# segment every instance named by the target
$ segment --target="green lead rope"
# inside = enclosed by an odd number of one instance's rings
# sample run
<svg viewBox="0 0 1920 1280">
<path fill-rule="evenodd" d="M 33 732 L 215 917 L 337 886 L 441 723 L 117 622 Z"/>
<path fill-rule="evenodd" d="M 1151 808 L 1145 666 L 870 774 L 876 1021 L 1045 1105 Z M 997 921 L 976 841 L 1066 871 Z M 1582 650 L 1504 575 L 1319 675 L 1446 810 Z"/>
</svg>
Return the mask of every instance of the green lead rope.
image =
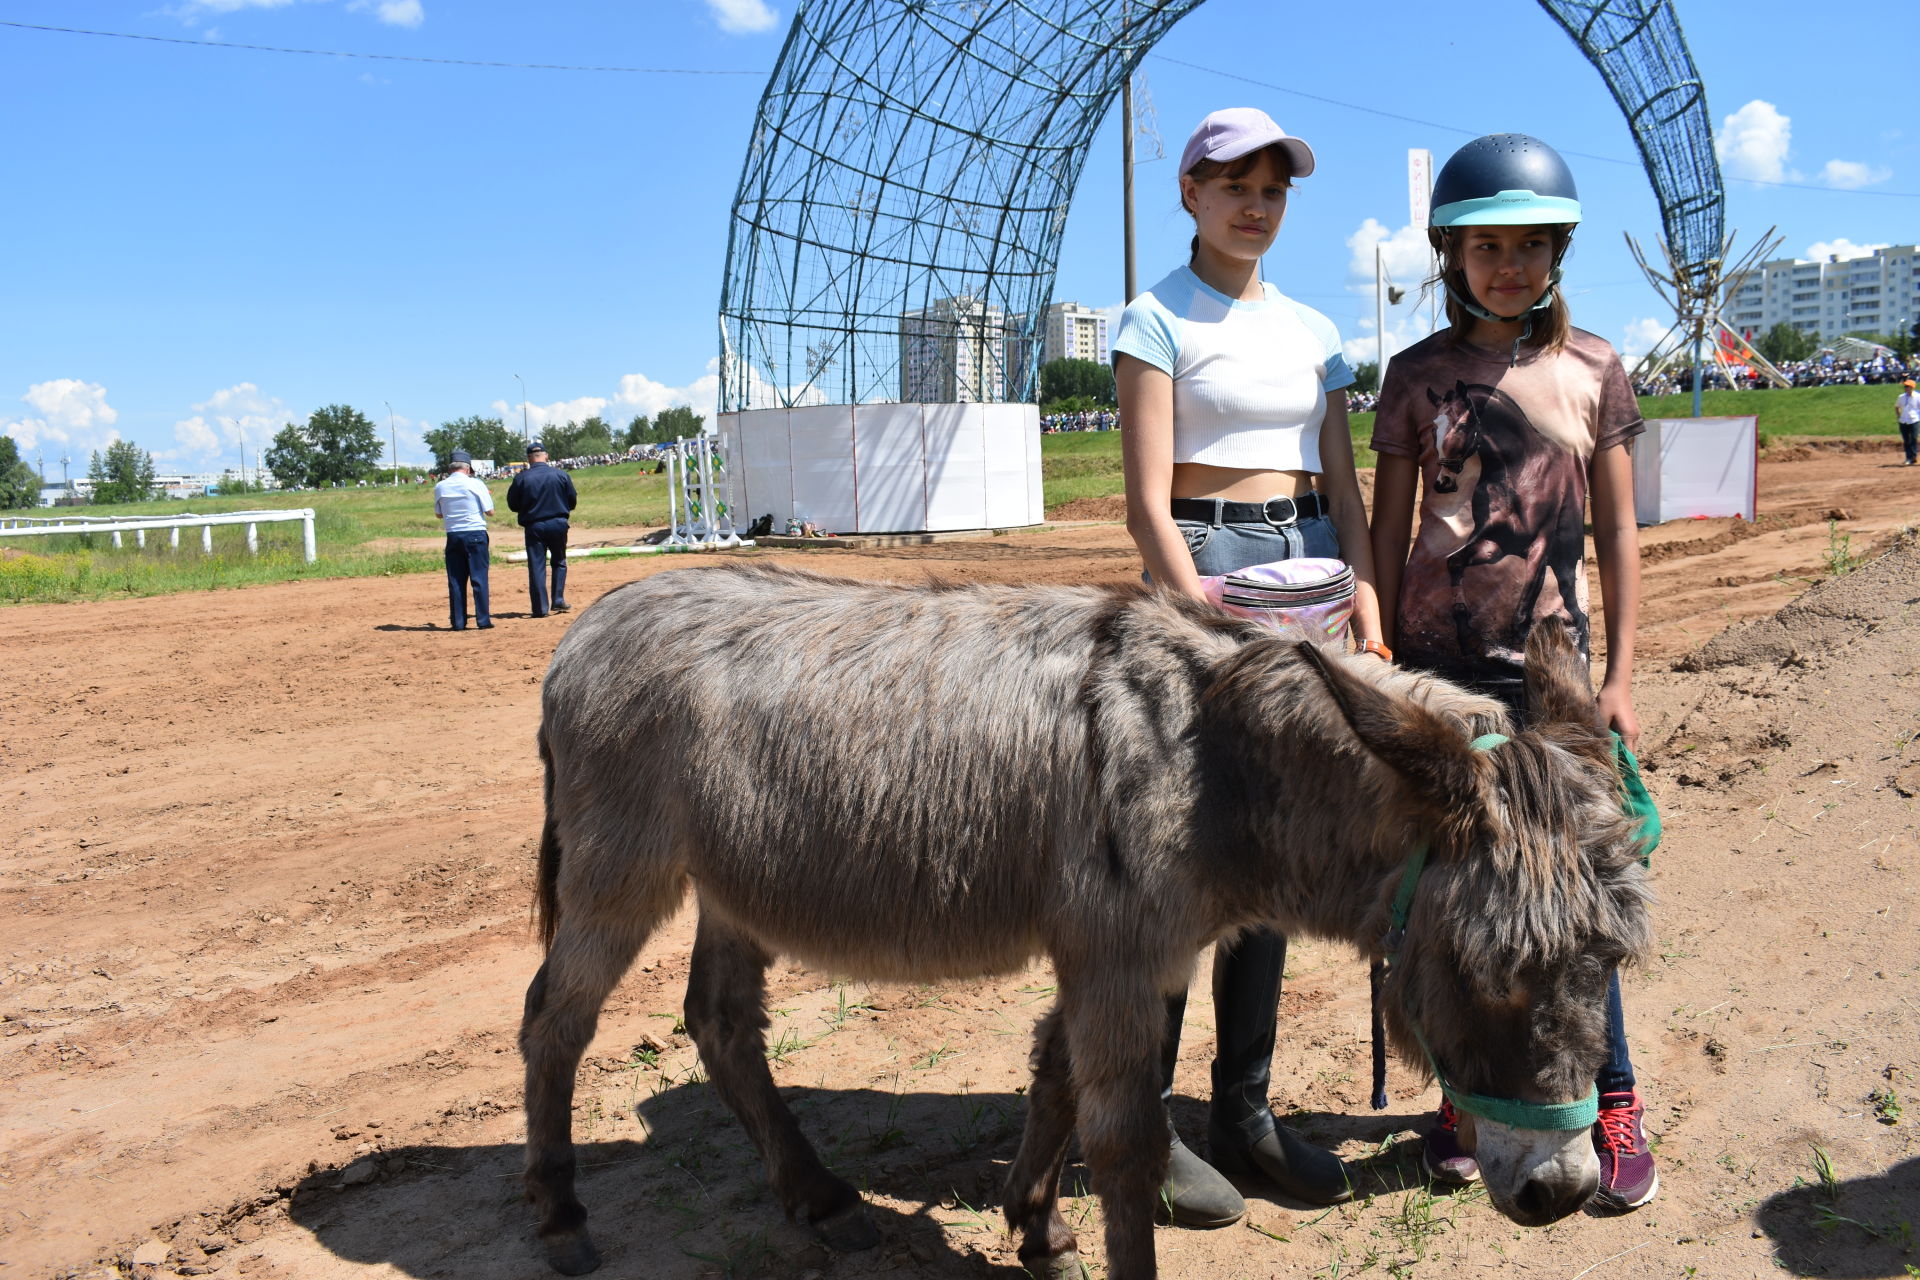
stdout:
<svg viewBox="0 0 1920 1280">
<path fill-rule="evenodd" d="M 1598 1120 L 1598 1088 L 1591 1086 L 1585 1098 L 1570 1102 L 1543 1104 L 1493 1097 L 1459 1090 L 1447 1080 L 1416 1024 L 1413 1032 L 1444 1094 L 1458 1110 L 1516 1128 L 1569 1131 L 1591 1127 Z M 1403 944 L 1416 887 L 1425 867 L 1429 848 L 1424 843 L 1407 858 L 1391 909 L 1389 928 L 1382 942 L 1383 958 L 1373 961 L 1370 972 L 1374 1071 L 1372 1105 L 1377 1111 L 1387 1108 L 1384 1027 L 1380 1000 L 1383 980 Z M 1634 824 L 1641 845 L 1643 865 L 1650 865 L 1650 856 L 1662 836 L 1659 814 L 1641 776 L 1638 760 L 1617 732 L 1612 732 L 1623 810 Z M 1491 733 L 1474 738 L 1470 744 L 1475 751 L 1490 751 L 1511 741 L 1506 735 Z"/>
</svg>

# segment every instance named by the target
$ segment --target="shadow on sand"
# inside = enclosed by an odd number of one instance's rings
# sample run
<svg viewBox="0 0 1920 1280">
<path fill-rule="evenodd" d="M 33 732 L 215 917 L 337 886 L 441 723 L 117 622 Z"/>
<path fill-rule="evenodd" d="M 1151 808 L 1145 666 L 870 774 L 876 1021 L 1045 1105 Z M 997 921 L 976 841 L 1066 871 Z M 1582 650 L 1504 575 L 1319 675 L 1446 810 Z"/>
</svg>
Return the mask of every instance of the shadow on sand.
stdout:
<svg viewBox="0 0 1920 1280">
<path fill-rule="evenodd" d="M 1000 1211 L 1002 1181 L 1018 1146 L 1025 1101 L 1015 1094 L 784 1089 L 781 1093 L 829 1166 L 863 1190 L 882 1243 L 872 1251 L 835 1256 L 804 1227 L 787 1223 L 767 1188 L 759 1157 L 708 1083 L 680 1083 L 638 1100 L 637 1110 L 617 1116 L 576 1114 L 580 1184 L 607 1276 L 676 1280 L 831 1271 L 835 1277 L 891 1276 L 974 1277 L 1022 1275 Z M 356 1263 L 386 1265 L 407 1276 L 484 1280 L 549 1276 L 535 1232 L 536 1215 L 520 1194 L 520 1145 L 394 1147 L 348 1167 L 313 1173 L 294 1188 L 289 1216 L 331 1254 Z M 1354 1168 L 1362 1192 L 1393 1192 L 1419 1182 L 1418 1142 L 1385 1146 L 1386 1139 L 1417 1124 L 1419 1116 L 1294 1115 L 1288 1122 L 1320 1142 L 1364 1139 L 1382 1146 Z M 1205 1104 L 1180 1097 L 1174 1107 L 1182 1131 L 1197 1142 L 1205 1136 Z M 1072 1161 L 1062 1179 L 1063 1201 L 1088 1195 L 1086 1168 Z M 1084 1204 L 1062 1203 L 1081 1238 L 1097 1237 L 1098 1223 Z M 1308 1210 L 1249 1183 L 1245 1192 L 1295 1210 Z"/>
<path fill-rule="evenodd" d="M 1773 1242 L 1776 1261 L 1791 1274 L 1856 1280 L 1913 1276 L 1918 1257 L 1912 1217 L 1920 1210 L 1920 1157 L 1873 1176 L 1798 1186 L 1768 1198 L 1757 1211 L 1758 1222 Z"/>
</svg>

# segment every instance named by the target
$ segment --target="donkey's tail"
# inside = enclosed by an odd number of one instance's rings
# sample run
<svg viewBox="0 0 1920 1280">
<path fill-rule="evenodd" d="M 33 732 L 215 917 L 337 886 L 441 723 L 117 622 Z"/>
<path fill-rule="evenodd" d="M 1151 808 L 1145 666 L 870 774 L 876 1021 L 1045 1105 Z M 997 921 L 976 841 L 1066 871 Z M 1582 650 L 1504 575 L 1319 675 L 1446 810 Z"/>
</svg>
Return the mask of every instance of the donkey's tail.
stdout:
<svg viewBox="0 0 1920 1280">
<path fill-rule="evenodd" d="M 550 947 L 558 924 L 558 893 L 557 888 L 562 852 L 557 832 L 554 804 L 554 764 L 543 726 L 538 735 L 539 752 L 543 766 L 543 822 L 538 857 L 534 908 L 535 922 L 543 947 Z"/>
</svg>

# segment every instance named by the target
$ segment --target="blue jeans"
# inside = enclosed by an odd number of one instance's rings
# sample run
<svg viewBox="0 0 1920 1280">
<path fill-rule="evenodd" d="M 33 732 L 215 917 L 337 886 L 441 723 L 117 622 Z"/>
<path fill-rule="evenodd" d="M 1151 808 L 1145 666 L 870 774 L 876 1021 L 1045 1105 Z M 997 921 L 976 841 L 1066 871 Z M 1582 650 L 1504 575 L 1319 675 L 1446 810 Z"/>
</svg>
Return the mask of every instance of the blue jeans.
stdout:
<svg viewBox="0 0 1920 1280">
<path fill-rule="evenodd" d="M 474 613 L 478 627 L 491 627 L 488 572 L 490 551 L 489 535 L 483 530 L 447 533 L 445 560 L 448 582 L 451 625 L 453 629 L 465 629 L 467 622 L 466 592 L 470 581 L 472 588 Z"/>
<path fill-rule="evenodd" d="M 1271 1063 L 1277 1044 L 1277 1015 L 1288 941 L 1278 930 L 1252 929 L 1231 945 L 1216 945 L 1213 972 L 1216 1036 L 1209 1132 L 1215 1143 L 1231 1136 L 1250 1147 L 1274 1124 L 1267 1102 Z M 1176 519 L 1198 572 L 1205 577 L 1225 574 L 1254 565 L 1299 558 L 1339 558 L 1338 536 L 1330 517 L 1321 515 L 1284 527 L 1262 522 L 1247 524 Z M 1162 1097 L 1169 1102 L 1187 996 L 1184 991 L 1169 997 L 1162 1061 Z"/>
<path fill-rule="evenodd" d="M 551 603 L 555 606 L 565 605 L 566 559 L 570 523 L 564 518 L 554 518 L 533 523 L 524 527 L 532 614 L 537 617 L 546 615 L 549 610 L 547 567 L 549 555 L 552 561 Z"/>
<path fill-rule="evenodd" d="M 1624 1016 L 1617 970 L 1610 975 L 1606 1001 L 1608 1058 L 1596 1075 L 1596 1087 L 1601 1094 L 1629 1092 L 1636 1088 L 1636 1078 L 1624 1032 Z M 1524 686 L 1505 680 L 1474 681 L 1461 681 L 1476 692 L 1499 700 L 1507 706 L 1517 725 L 1524 726 L 1529 719 Z"/>
<path fill-rule="evenodd" d="M 1336 530 L 1330 517 L 1324 514 L 1286 526 L 1275 526 L 1263 521 L 1255 524 L 1217 523 L 1179 519 L 1174 521 L 1185 539 L 1199 575 L 1218 576 L 1254 565 L 1301 558 L 1340 558 L 1340 549 Z"/>
</svg>

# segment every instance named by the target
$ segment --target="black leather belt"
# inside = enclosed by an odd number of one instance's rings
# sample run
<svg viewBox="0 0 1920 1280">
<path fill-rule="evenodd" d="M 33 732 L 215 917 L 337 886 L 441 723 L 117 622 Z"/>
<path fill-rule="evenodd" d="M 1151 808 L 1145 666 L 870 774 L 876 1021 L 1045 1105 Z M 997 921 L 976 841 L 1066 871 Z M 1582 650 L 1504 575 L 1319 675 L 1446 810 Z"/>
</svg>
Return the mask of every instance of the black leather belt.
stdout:
<svg viewBox="0 0 1920 1280">
<path fill-rule="evenodd" d="M 1173 518 L 1200 521 L 1212 524 L 1247 524 L 1268 523 L 1277 527 L 1288 527 L 1302 520 L 1315 518 L 1327 512 L 1327 505 L 1321 494 L 1311 493 L 1295 498 L 1276 496 L 1263 503 L 1239 502 L 1216 499 L 1173 498 L 1169 505 Z"/>
</svg>

